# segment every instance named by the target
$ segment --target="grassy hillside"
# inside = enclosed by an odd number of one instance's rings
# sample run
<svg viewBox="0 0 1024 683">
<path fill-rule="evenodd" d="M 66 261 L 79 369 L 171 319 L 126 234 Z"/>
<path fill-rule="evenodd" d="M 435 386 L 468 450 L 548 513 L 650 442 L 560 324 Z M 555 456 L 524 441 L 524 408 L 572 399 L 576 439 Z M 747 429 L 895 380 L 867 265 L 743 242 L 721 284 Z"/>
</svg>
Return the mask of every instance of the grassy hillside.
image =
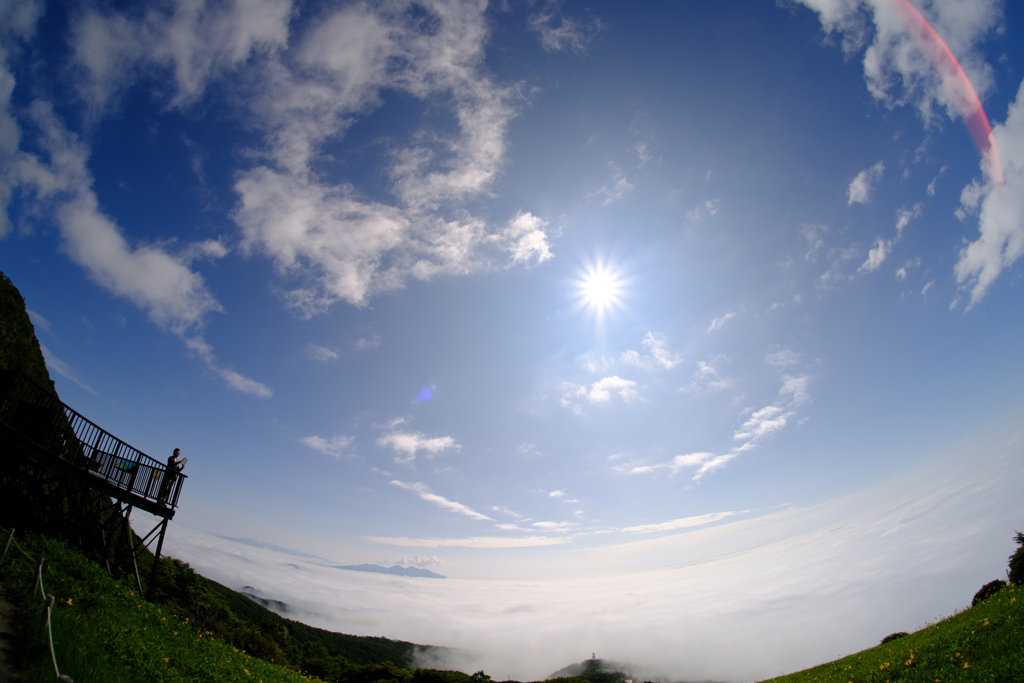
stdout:
<svg viewBox="0 0 1024 683">
<path fill-rule="evenodd" d="M 773 683 L 952 683 L 966 682 L 1017 683 L 1024 681 L 1024 585 L 1007 587 L 981 603 L 916 632 L 833 662 L 799 672 L 769 680 Z"/>
<path fill-rule="evenodd" d="M 296 639 L 301 626 L 287 620 L 289 635 L 282 634 L 281 656 L 292 661 L 262 661 L 251 651 L 218 637 L 218 630 L 224 630 L 225 615 L 211 627 L 170 606 L 147 602 L 132 589 L 62 542 L 40 536 L 18 537 L 19 542 L 31 557 L 45 556 L 43 579 L 46 592 L 56 597 L 52 618 L 55 655 L 61 673 L 71 676 L 77 683 L 200 682 L 255 681 L 288 683 L 315 680 L 351 683 L 485 683 L 490 679 L 481 674 L 471 677 L 461 673 L 421 669 L 412 670 L 381 661 L 359 665 L 340 656 L 330 657 L 322 641 Z M 2 565 L 6 596 L 19 612 L 15 623 L 19 660 L 15 662 L 28 683 L 54 680 L 54 672 L 47 637 L 38 630 L 43 609 L 38 590 L 32 593 L 35 562 L 12 550 Z M 319 635 L 329 644 L 345 641 L 385 641 L 385 649 L 396 642 L 345 636 L 334 642 L 327 631 Z M 353 651 L 361 650 L 368 659 L 380 654 L 369 654 L 366 642 L 361 642 Z"/>
</svg>

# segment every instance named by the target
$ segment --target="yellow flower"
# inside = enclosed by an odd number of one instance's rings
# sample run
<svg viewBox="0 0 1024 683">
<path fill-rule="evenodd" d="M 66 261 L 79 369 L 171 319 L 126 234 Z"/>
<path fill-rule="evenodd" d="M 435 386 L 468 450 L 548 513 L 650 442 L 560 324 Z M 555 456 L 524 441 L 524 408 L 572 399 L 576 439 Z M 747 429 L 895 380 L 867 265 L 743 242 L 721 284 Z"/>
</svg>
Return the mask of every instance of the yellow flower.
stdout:
<svg viewBox="0 0 1024 683">
<path fill-rule="evenodd" d="M 66 602 L 66 603 L 68 606 L 72 606 L 72 600 L 70 597 Z"/>
<path fill-rule="evenodd" d="M 969 663 L 965 662 L 964 669 L 968 669 L 969 667 Z"/>
<path fill-rule="evenodd" d="M 169 662 L 169 658 L 164 658 L 165 663 L 166 662 Z"/>
<path fill-rule="evenodd" d="M 176 631 L 174 631 L 173 634 L 175 636 L 179 633 Z"/>
</svg>

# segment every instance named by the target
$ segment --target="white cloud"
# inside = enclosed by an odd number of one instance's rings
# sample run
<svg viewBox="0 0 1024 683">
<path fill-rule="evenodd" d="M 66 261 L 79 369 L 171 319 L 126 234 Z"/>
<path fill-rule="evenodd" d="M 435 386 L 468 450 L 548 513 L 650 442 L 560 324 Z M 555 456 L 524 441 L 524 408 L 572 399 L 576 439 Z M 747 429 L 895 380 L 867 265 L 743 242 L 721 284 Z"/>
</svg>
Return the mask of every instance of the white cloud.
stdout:
<svg viewBox="0 0 1024 683">
<path fill-rule="evenodd" d="M 668 466 L 671 475 L 673 476 L 685 469 L 700 468 L 709 462 L 713 460 L 715 456 L 711 453 L 705 452 L 697 452 L 688 454 L 675 456 Z"/>
<path fill-rule="evenodd" d="M 765 361 L 770 365 L 777 368 L 785 368 L 797 365 L 800 361 L 800 355 L 784 346 L 776 349 L 765 356 Z"/>
<path fill-rule="evenodd" d="M 708 329 L 708 333 L 719 329 L 728 321 L 736 317 L 736 314 L 732 313 L 727 313 L 721 317 L 713 320 Z"/>
<path fill-rule="evenodd" d="M 820 252 L 825 248 L 824 235 L 829 231 L 829 227 L 825 225 L 815 224 L 803 224 L 800 230 L 808 245 L 808 251 L 805 253 L 804 260 L 809 263 L 816 262 Z"/>
<path fill-rule="evenodd" d="M 273 397 L 273 391 L 265 385 L 220 364 L 215 358 L 212 347 L 200 336 L 195 335 L 184 339 L 186 347 L 203 361 L 209 370 L 226 381 L 229 387 L 239 392 L 253 395 L 260 398 L 269 398 Z"/>
<path fill-rule="evenodd" d="M 353 344 L 356 350 L 361 351 L 369 350 L 378 347 L 382 342 L 382 337 L 378 334 L 374 334 L 370 336 L 358 338 Z"/>
<path fill-rule="evenodd" d="M 130 244 L 116 224 L 99 210 L 99 202 L 93 190 L 93 178 L 87 167 L 89 149 L 64 127 L 48 103 L 38 100 L 29 105 L 29 117 L 42 134 L 36 140 L 47 158 L 16 151 L 6 181 L 34 195 L 40 205 L 53 213 L 61 236 L 61 248 L 71 260 L 83 267 L 91 279 L 113 295 L 126 299 L 145 312 L 154 324 L 179 336 L 190 350 L 234 390 L 268 399 L 274 394 L 267 386 L 220 364 L 200 333 L 208 314 L 222 311 L 221 306 L 207 289 L 201 275 L 190 268 L 191 261 L 197 258 L 221 258 L 228 252 L 220 240 L 208 240 L 184 246 L 176 255 L 168 251 L 166 245 Z"/>
<path fill-rule="evenodd" d="M 416 493 L 420 498 L 448 511 L 475 519 L 480 520 L 494 521 L 493 519 L 471 509 L 467 506 L 457 502 L 448 499 L 432 492 L 428 486 L 422 482 L 412 483 L 408 483 L 394 480 L 390 483 L 396 486 Z"/>
<path fill-rule="evenodd" d="M 608 376 L 592 384 L 589 391 L 583 391 L 582 395 L 591 403 L 608 403 L 614 394 L 619 396 L 622 400 L 627 402 L 636 397 L 636 382 L 623 379 L 617 376 Z"/>
<path fill-rule="evenodd" d="M 62 126 L 48 103 L 37 101 L 30 106 L 30 116 L 42 133 L 39 142 L 48 157 L 48 163 L 28 153 L 19 153 L 13 171 L 23 188 L 34 191 L 38 198 L 53 205 L 62 240 L 62 249 L 73 261 L 82 266 L 95 282 L 115 295 L 127 299 L 147 313 L 154 323 L 183 336 L 189 329 L 200 327 L 207 313 L 222 311 L 221 306 L 206 289 L 202 276 L 189 268 L 187 256 L 175 256 L 156 245 L 129 245 L 116 224 L 99 210 L 97 198 L 92 188 L 93 179 L 87 168 L 88 148 Z"/>
<path fill-rule="evenodd" d="M 68 379 L 83 389 L 92 394 L 96 394 L 96 391 L 82 380 L 72 368 L 65 362 L 56 357 L 45 345 L 40 344 L 40 349 L 44 357 L 46 366 Z"/>
<path fill-rule="evenodd" d="M 712 216 L 716 215 L 720 206 L 721 200 L 715 199 L 713 200 L 706 200 L 701 204 L 698 205 L 687 214 L 688 219 L 692 221 L 699 220 L 702 216 L 704 210 Z"/>
<path fill-rule="evenodd" d="M 566 532 L 578 526 L 576 523 L 568 522 L 538 521 L 540 522 L 533 522 L 531 526 L 547 531 Z"/>
<path fill-rule="evenodd" d="M 557 545 L 570 542 L 571 538 L 564 536 L 493 537 L 443 538 L 378 537 L 374 536 L 365 536 L 365 540 L 375 543 L 403 547 L 459 547 L 489 549 L 531 547 Z"/>
<path fill-rule="evenodd" d="M 969 310 L 978 303 L 1001 272 L 1016 262 L 1024 252 L 1024 82 L 1022 82 L 1015 101 L 1010 104 L 1005 123 L 994 126 L 993 134 L 1003 162 L 1004 184 L 999 186 L 990 180 L 983 186 L 975 182 L 967 186 L 961 194 L 961 210 L 979 207 L 979 237 L 961 249 L 954 271 L 958 283 L 965 289 L 970 288 Z"/>
<path fill-rule="evenodd" d="M 622 198 L 628 194 L 634 189 L 634 185 L 630 183 L 618 167 L 612 163 L 608 163 L 613 172 L 611 180 L 605 184 L 597 191 L 590 193 L 590 196 L 600 198 L 602 205 L 608 205 Z"/>
<path fill-rule="evenodd" d="M 894 239 L 877 238 L 874 245 L 870 250 L 867 258 L 857 271 L 862 273 L 873 272 L 879 268 L 891 252 L 896 242 L 902 237 L 902 233 L 910 221 L 921 216 L 923 209 L 923 203 L 917 203 L 910 210 L 903 206 L 896 211 L 896 226 L 897 233 Z"/>
<path fill-rule="evenodd" d="M 628 532 L 645 533 L 668 531 L 695 527 L 712 523 L 736 514 L 736 510 L 727 512 L 711 513 L 701 515 L 677 519 L 665 522 L 627 527 L 621 530 Z"/>
<path fill-rule="evenodd" d="M 306 354 L 308 358 L 321 362 L 326 362 L 339 359 L 339 355 L 336 351 L 330 348 L 309 343 L 306 348 Z"/>
<path fill-rule="evenodd" d="M 908 260 L 894 273 L 897 280 L 902 281 L 906 280 L 908 274 L 908 270 L 921 266 L 921 260 L 918 256 L 917 258 Z"/>
<path fill-rule="evenodd" d="M 641 341 L 642 345 L 647 349 L 649 355 L 642 355 L 634 350 L 627 350 L 621 355 L 622 360 L 628 364 L 645 369 L 651 369 L 656 367 L 662 369 L 672 369 L 680 363 L 681 359 L 676 353 L 670 352 L 667 348 L 667 340 L 663 335 L 649 331 Z"/>
<path fill-rule="evenodd" d="M 516 455 L 530 457 L 535 457 L 543 455 L 539 450 L 535 444 L 525 442 L 516 448 L 515 453 Z"/>
<path fill-rule="evenodd" d="M 739 519 L 739 513 L 716 524 L 661 533 L 623 535 L 623 543 L 586 548 L 574 534 L 537 534 L 531 538 L 372 538 L 371 553 L 426 552 L 427 548 L 471 548 L 447 572 L 453 579 L 430 581 L 337 570 L 322 564 L 230 542 L 178 524 L 169 526 L 165 552 L 190 563 L 198 572 L 229 587 L 254 586 L 268 596 L 315 615 L 303 620 L 333 631 L 440 644 L 481 653 L 473 668 L 521 681 L 538 680 L 572 660 L 581 642 L 596 643 L 587 649 L 645 664 L 661 674 L 634 680 L 766 680 L 781 671 L 798 671 L 877 644 L 885 633 L 913 629 L 964 608 L 978 587 L 1001 573 L 1013 545 L 1008 531 L 1020 527 L 1019 493 L 1024 482 L 1021 442 L 1018 438 L 995 453 L 971 443 L 940 463 L 931 458 L 902 476 L 868 490 L 810 507 L 790 507 L 750 519 Z M 753 656 L 734 657 L 737 641 Z M 478 549 L 500 549 L 500 562 Z M 855 619 L 835 619 L 836 613 L 861 615 Z M 600 615 L 604 627 L 595 629 L 595 614 Z M 752 566 L 760 579 L 751 584 Z"/>
<path fill-rule="evenodd" d="M 408 557 L 401 557 L 394 562 L 399 565 L 409 565 L 419 567 L 428 567 L 439 566 L 443 564 L 442 560 L 436 556 L 423 556 L 419 554 Z"/>
<path fill-rule="evenodd" d="M 780 395 L 785 396 L 791 396 L 794 404 L 798 405 L 806 402 L 809 397 L 808 391 L 812 377 L 805 375 L 793 376 L 789 375 L 783 375 L 783 384 L 780 390 Z"/>
<path fill-rule="evenodd" d="M 553 498 L 563 498 L 567 495 L 564 490 L 553 490 L 548 495 Z"/>
<path fill-rule="evenodd" d="M 317 436 L 309 436 L 301 438 L 301 442 L 308 447 L 334 457 L 339 458 L 347 452 L 354 440 L 354 436 L 336 435 L 328 439 Z"/>
<path fill-rule="evenodd" d="M 488 29 L 484 4 L 470 0 L 442 0 L 420 7 L 429 15 L 430 31 L 409 20 L 404 7 L 390 4 L 348 4 L 324 14 L 301 35 L 289 36 L 290 2 L 263 0 L 221 7 L 182 0 L 164 11 L 120 14 L 85 11 L 75 24 L 73 42 L 86 97 L 98 108 L 149 72 L 174 71 L 176 85 L 170 105 L 184 107 L 198 100 L 211 81 L 236 68 L 249 70 L 238 91 L 251 119 L 245 123 L 263 136 L 262 146 L 248 155 L 257 165 L 237 171 L 235 189 L 240 201 L 233 217 L 241 232 L 241 253 L 266 255 L 287 282 L 284 300 L 306 317 L 321 313 L 338 300 L 362 307 L 376 293 L 398 290 L 410 279 L 425 280 L 444 275 L 459 275 L 493 267 L 492 249 L 511 251 L 513 264 L 542 262 L 551 256 L 541 221 L 524 213 L 497 231 L 459 206 L 464 200 L 486 192 L 504 164 L 507 130 L 519 96 L 516 87 L 500 87 L 491 81 L 482 64 Z M 384 91 L 398 91 L 449 109 L 455 121 L 454 134 L 424 128 L 389 150 L 381 172 L 389 181 L 394 204 L 370 201 L 353 185 L 328 181 L 315 170 L 323 145 L 344 135 L 349 126 L 382 105 Z"/>
<path fill-rule="evenodd" d="M 30 309 L 26 309 L 32 323 L 35 327 L 40 328 L 50 334 L 53 334 L 52 325 L 47 319 L 40 314 Z"/>
<path fill-rule="evenodd" d="M 580 54 L 584 53 L 590 42 L 601 31 L 601 22 L 597 20 L 583 24 L 558 12 L 557 2 L 548 3 L 540 12 L 531 16 L 529 20 L 529 29 L 537 33 L 542 46 L 545 50 L 551 52 L 570 50 Z"/>
<path fill-rule="evenodd" d="M 713 393 L 729 388 L 733 384 L 732 380 L 721 377 L 716 368 L 704 361 L 699 361 L 697 369 L 694 373 L 693 379 L 681 390 L 694 394 Z"/>
<path fill-rule="evenodd" d="M 192 2 L 177 0 L 158 9 L 152 8 L 129 15 L 103 12 L 88 7 L 73 23 L 70 41 L 74 52 L 74 60 L 85 76 L 78 81 L 81 94 L 94 109 L 100 110 L 147 71 L 172 71 L 175 86 L 170 106 L 183 106 L 199 98 L 209 81 L 246 62 L 252 53 L 284 48 L 288 39 L 288 25 L 292 12 L 290 0 L 249 0 L 243 3 L 207 3 L 203 0 Z"/>
<path fill-rule="evenodd" d="M 396 464 L 408 464 L 415 461 L 417 451 L 424 451 L 428 460 L 448 450 L 460 450 L 461 446 L 450 436 L 428 438 L 420 433 L 416 433 L 395 431 L 380 437 L 377 442 L 378 447 L 389 447 L 398 454 L 395 458 Z"/>
<path fill-rule="evenodd" d="M 909 17 L 901 3 L 884 0 L 799 0 L 805 5 L 816 11 L 826 32 L 842 34 L 843 49 L 849 54 L 860 51 L 869 35 L 873 41 L 864 52 L 863 65 L 868 89 L 876 99 L 889 108 L 912 104 L 926 124 L 931 124 L 939 108 L 951 118 L 968 118 L 971 99 L 958 75 L 947 69 L 936 69 L 909 28 Z M 924 9 L 927 19 L 955 55 L 978 95 L 983 96 L 995 84 L 991 68 L 985 61 L 980 45 L 1002 20 L 1000 0 L 977 0 L 973 2 L 931 2 Z M 873 31 L 866 26 L 869 17 L 873 25 Z"/>
<path fill-rule="evenodd" d="M 789 418 L 793 417 L 794 413 L 776 405 L 770 405 L 752 413 L 751 417 L 734 434 L 734 439 L 746 441 L 746 445 L 762 439 L 785 426 Z"/>
<path fill-rule="evenodd" d="M 923 203 L 917 203 L 910 209 L 902 207 L 896 211 L 897 218 L 896 227 L 898 236 L 901 236 L 903 230 L 909 223 L 913 219 L 919 218 L 922 214 L 923 208 Z"/>
<path fill-rule="evenodd" d="M 872 189 L 872 185 L 880 180 L 884 171 L 884 163 L 880 161 L 871 167 L 858 173 L 851 182 L 848 189 L 848 205 L 855 203 L 865 204 L 869 202 Z"/>
<path fill-rule="evenodd" d="M 569 382 L 563 383 L 561 388 L 564 393 L 560 401 L 561 405 L 579 416 L 583 413 L 582 402 L 588 402 L 592 404 L 600 404 L 609 403 L 616 394 L 623 402 L 629 402 L 638 396 L 637 385 L 635 381 L 623 379 L 616 375 L 605 377 L 591 384 L 589 389 L 584 385 L 576 385 Z"/>
<path fill-rule="evenodd" d="M 506 228 L 497 236 L 499 240 L 511 254 L 513 264 L 542 263 L 553 256 L 548 244 L 547 235 L 544 228 L 548 223 L 528 212 L 518 212 L 508 224 Z"/>
<path fill-rule="evenodd" d="M 872 272 L 878 269 L 887 257 L 891 250 L 894 244 L 893 240 L 887 240 L 879 237 L 869 252 L 868 256 L 864 263 L 859 267 L 858 272 Z"/>
<path fill-rule="evenodd" d="M 940 169 L 938 173 L 931 181 L 926 188 L 926 192 L 929 196 L 934 197 L 936 190 L 936 185 L 939 178 L 944 174 L 948 167 L 944 165 Z"/>
</svg>

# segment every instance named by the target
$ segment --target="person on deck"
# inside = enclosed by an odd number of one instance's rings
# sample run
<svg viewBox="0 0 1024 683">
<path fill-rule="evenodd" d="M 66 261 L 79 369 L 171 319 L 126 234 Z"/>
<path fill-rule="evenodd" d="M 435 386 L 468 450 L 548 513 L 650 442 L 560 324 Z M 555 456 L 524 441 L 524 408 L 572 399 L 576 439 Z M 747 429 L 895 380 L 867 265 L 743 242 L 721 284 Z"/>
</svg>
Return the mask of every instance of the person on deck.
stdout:
<svg viewBox="0 0 1024 683">
<path fill-rule="evenodd" d="M 181 452 L 179 448 L 175 448 L 172 454 L 167 461 L 167 468 L 158 499 L 161 504 L 166 504 L 169 495 L 172 489 L 177 474 L 183 467 L 185 463 L 179 463 L 178 457 Z"/>
</svg>

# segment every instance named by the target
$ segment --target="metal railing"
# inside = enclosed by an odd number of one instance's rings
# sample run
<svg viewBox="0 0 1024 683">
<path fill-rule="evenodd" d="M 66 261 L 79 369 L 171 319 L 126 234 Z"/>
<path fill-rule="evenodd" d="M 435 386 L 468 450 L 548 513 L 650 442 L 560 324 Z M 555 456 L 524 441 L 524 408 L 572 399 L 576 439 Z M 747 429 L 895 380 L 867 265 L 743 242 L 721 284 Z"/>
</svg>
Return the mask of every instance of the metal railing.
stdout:
<svg viewBox="0 0 1024 683">
<path fill-rule="evenodd" d="M 23 374 L 11 371 L 0 371 L 0 420 L 19 433 L 51 453 L 120 489 L 171 508 L 176 508 L 185 475 L 168 469 L 166 465 L 115 437 L 58 400 L 54 395 Z"/>
</svg>

